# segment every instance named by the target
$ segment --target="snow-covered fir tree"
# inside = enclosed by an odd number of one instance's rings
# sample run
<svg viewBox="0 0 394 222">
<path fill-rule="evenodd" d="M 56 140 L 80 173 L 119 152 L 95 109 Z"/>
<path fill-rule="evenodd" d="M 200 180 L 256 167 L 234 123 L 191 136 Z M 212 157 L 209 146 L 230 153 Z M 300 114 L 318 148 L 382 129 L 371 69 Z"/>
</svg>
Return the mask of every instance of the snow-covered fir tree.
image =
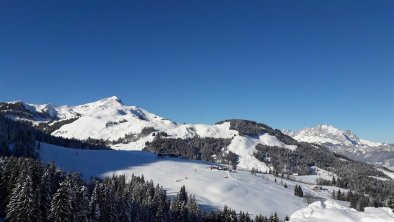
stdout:
<svg viewBox="0 0 394 222">
<path fill-rule="evenodd" d="M 49 217 L 50 220 L 56 222 L 64 222 L 73 221 L 74 216 L 73 214 L 73 210 L 71 204 L 71 187 L 70 182 L 68 176 L 64 181 L 60 183 L 60 187 L 59 188 L 53 197 L 51 204 L 50 212 Z"/>
</svg>

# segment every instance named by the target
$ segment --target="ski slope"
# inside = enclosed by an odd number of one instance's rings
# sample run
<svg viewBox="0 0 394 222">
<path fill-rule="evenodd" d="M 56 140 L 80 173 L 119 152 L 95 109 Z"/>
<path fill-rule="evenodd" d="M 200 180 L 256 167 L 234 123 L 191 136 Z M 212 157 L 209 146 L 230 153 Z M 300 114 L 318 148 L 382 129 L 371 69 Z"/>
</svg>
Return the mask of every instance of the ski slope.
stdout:
<svg viewBox="0 0 394 222">
<path fill-rule="evenodd" d="M 293 195 L 293 188 L 285 188 L 280 184 L 254 176 L 245 171 L 230 172 L 226 171 L 212 170 L 208 168 L 214 164 L 202 161 L 193 161 L 176 158 L 159 158 L 152 153 L 140 151 L 125 151 L 107 150 L 103 151 L 93 150 L 81 150 L 65 148 L 47 144 L 41 142 L 40 157 L 44 162 L 54 161 L 61 168 L 67 170 L 80 172 L 86 180 L 93 176 L 103 177 L 115 174 L 123 174 L 127 176 L 136 175 L 144 175 L 145 178 L 152 179 L 155 183 L 159 183 L 167 190 L 169 195 L 173 195 L 178 192 L 181 186 L 185 185 L 189 193 L 195 194 L 200 205 L 207 210 L 211 209 L 222 208 L 225 204 L 230 207 L 239 210 L 247 211 L 251 214 L 256 214 L 260 213 L 268 215 L 276 211 L 282 218 L 308 205 L 302 199 Z"/>
</svg>

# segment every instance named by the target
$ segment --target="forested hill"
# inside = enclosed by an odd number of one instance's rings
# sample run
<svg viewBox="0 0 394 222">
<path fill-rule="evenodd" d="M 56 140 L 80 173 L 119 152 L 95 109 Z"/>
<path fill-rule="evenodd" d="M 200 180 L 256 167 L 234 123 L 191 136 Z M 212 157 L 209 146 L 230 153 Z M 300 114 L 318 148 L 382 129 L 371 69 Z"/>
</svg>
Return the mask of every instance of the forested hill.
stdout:
<svg viewBox="0 0 394 222">
<path fill-rule="evenodd" d="M 15 121 L 1 115 L 0 116 L 0 154 L 5 155 L 10 152 L 17 156 L 28 156 L 33 157 L 35 152 L 34 151 L 37 147 L 36 141 L 45 142 L 51 144 L 57 145 L 70 148 L 85 149 L 111 149 L 101 144 L 99 140 L 93 140 L 83 141 L 75 139 L 70 139 L 59 137 L 53 136 L 32 126 L 32 123 L 25 121 Z M 8 149 L 11 147 L 13 149 Z"/>
</svg>

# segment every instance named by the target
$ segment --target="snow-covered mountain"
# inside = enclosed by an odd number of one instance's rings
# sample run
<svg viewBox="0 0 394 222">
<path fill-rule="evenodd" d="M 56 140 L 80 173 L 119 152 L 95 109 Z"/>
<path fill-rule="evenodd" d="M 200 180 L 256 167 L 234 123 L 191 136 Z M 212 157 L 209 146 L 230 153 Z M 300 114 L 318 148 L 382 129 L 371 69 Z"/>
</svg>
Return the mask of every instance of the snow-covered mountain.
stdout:
<svg viewBox="0 0 394 222">
<path fill-rule="evenodd" d="M 374 142 L 363 139 L 361 139 L 350 130 L 342 130 L 335 127 L 331 125 L 326 125 L 322 124 L 314 127 L 310 127 L 294 132 L 287 130 L 283 130 L 282 132 L 287 135 L 301 142 L 316 143 L 327 147 L 336 152 L 347 155 L 348 157 L 369 162 L 378 163 L 383 163 L 387 160 L 394 158 L 394 146 L 386 143 Z"/>
<path fill-rule="evenodd" d="M 239 120 L 234 120 L 222 121 L 212 125 L 202 124 L 180 124 L 147 111 L 139 107 L 126 105 L 117 97 L 113 96 L 90 103 L 74 106 L 45 104 L 43 105 L 29 104 L 21 102 L 16 102 L 0 103 L 0 113 L 12 119 L 32 122 L 35 126 L 45 130 L 55 136 L 59 136 L 65 138 L 73 138 L 82 140 L 93 139 L 98 139 L 108 141 L 113 149 L 126 150 L 142 150 L 147 142 L 153 141 L 156 133 L 165 132 L 168 138 L 192 138 L 197 136 L 202 138 L 207 137 L 215 138 L 232 139 L 231 143 L 227 148 L 239 156 L 239 167 L 248 169 L 255 168 L 265 171 L 270 170 L 265 164 L 257 160 L 253 155 L 256 145 L 260 143 L 266 145 L 283 147 L 295 150 L 296 146 L 291 143 L 291 138 L 284 135 L 279 130 L 275 130 L 263 124 L 254 127 L 255 122 Z M 244 129 L 244 125 L 253 124 L 252 129 L 248 129 L 246 133 L 231 127 L 233 123 L 236 127 Z"/>
<path fill-rule="evenodd" d="M 275 211 L 282 217 L 292 214 L 291 221 L 313 221 L 326 215 L 330 215 L 326 221 L 332 222 L 340 218 L 344 221 L 360 221 L 362 217 L 374 222 L 374 214 L 384 221 L 391 221 L 393 216 L 392 211 L 367 209 L 365 213 L 360 213 L 346 207 L 348 203 L 333 200 L 331 195 L 340 189 L 333 186 L 327 186 L 325 190 L 316 191 L 308 184 L 301 181 L 315 182 L 323 173 L 327 173 L 325 180 L 337 174 L 324 170 L 314 175 L 294 176 L 296 182 L 266 174 L 254 175 L 243 170 L 231 171 L 215 170 L 212 165 L 228 167 L 227 165 L 197 160 L 188 160 L 184 158 L 159 157 L 153 153 L 141 151 L 146 145 L 155 142 L 158 134 L 170 139 L 178 138 L 185 139 L 210 137 L 229 141 L 223 151 L 231 151 L 239 156 L 238 168 L 250 169 L 254 168 L 263 171 L 272 169 L 254 157 L 257 144 L 280 147 L 292 150 L 308 146 L 313 150 L 319 146 L 298 143 L 296 140 L 317 143 L 338 151 L 359 154 L 353 150 L 360 150 L 364 156 L 378 154 L 369 150 L 382 150 L 389 145 L 362 140 L 349 131 L 342 131 L 331 126 L 322 126 L 306 129 L 302 132 L 293 132 L 276 130 L 264 124 L 245 120 L 224 120 L 212 125 L 204 124 L 180 124 L 135 106 L 124 105 L 118 97 L 110 97 L 94 102 L 76 106 L 61 106 L 49 104 L 40 105 L 17 102 L 0 103 L 0 114 L 14 120 L 31 122 L 35 127 L 55 136 L 85 140 L 93 139 L 104 140 L 115 150 L 91 150 L 85 149 L 77 150 L 42 142 L 38 150 L 41 160 L 45 162 L 54 162 L 63 169 L 80 172 L 87 179 L 93 176 L 102 177 L 116 175 L 143 175 L 163 185 L 171 196 L 184 184 L 190 193 L 196 194 L 199 203 L 209 209 L 221 208 L 226 205 L 255 214 L 259 213 L 268 214 Z M 307 196 L 324 202 L 307 205 L 302 198 L 294 196 L 294 188 L 296 184 L 301 186 Z M 341 188 L 341 192 L 348 190 Z"/>
<path fill-rule="evenodd" d="M 283 134 L 284 133 L 290 136 L 299 141 L 314 143 L 320 144 L 329 143 L 336 145 L 347 146 L 365 146 L 376 147 L 384 145 L 383 143 L 373 142 L 366 140 L 361 139 L 355 135 L 352 131 L 348 130 L 341 130 L 331 125 L 320 124 L 314 127 L 309 127 L 296 132 L 292 132 L 288 130 L 283 130 Z"/>
</svg>

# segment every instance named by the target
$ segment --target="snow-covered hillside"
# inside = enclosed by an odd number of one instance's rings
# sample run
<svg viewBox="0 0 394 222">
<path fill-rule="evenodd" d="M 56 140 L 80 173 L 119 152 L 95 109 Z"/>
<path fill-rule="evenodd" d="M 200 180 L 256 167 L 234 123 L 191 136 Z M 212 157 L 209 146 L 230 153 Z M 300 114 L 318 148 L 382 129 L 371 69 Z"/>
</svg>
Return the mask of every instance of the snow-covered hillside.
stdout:
<svg viewBox="0 0 394 222">
<path fill-rule="evenodd" d="M 253 155 L 256 144 L 260 143 L 266 145 L 283 147 L 291 149 L 295 149 L 296 145 L 289 145 L 284 143 L 274 136 L 267 133 L 255 136 L 240 135 L 238 131 L 230 129 L 230 121 L 223 121 L 219 123 L 211 125 L 203 124 L 180 124 L 157 115 L 135 106 L 130 106 L 123 104 L 119 98 L 113 96 L 90 103 L 76 106 L 60 106 L 48 104 L 40 105 L 21 103 L 23 102 L 13 102 L 0 104 L 0 112 L 4 113 L 10 118 L 18 120 L 26 120 L 31 122 L 37 126 L 45 124 L 54 128 L 50 133 L 55 136 L 85 140 L 90 138 L 110 141 L 112 149 L 123 150 L 142 150 L 145 146 L 146 142 L 151 142 L 155 138 L 154 133 L 160 132 L 164 132 L 168 135 L 167 138 L 191 138 L 196 136 L 218 138 L 233 139 L 228 149 L 240 156 L 238 167 L 246 169 L 256 168 L 264 172 L 270 170 L 265 164 L 257 160 Z"/>
<path fill-rule="evenodd" d="M 202 161 L 194 161 L 177 158 L 160 158 L 151 153 L 142 151 L 125 151 L 107 150 L 103 151 L 93 150 L 81 150 L 65 148 L 47 144 L 41 142 L 40 154 L 40 158 L 45 162 L 53 161 L 62 169 L 80 172 L 86 179 L 95 176 L 101 177 L 110 176 L 114 174 L 131 176 L 131 174 L 140 175 L 159 183 L 167 190 L 169 195 L 172 195 L 179 191 L 181 186 L 184 184 L 189 192 L 195 194 L 198 201 L 205 209 L 209 209 L 222 208 L 225 204 L 234 209 L 247 211 L 252 214 L 260 213 L 269 215 L 276 211 L 282 218 L 308 205 L 302 199 L 293 195 L 293 187 L 289 184 L 289 188 L 284 188 L 282 184 L 276 183 L 271 180 L 265 180 L 255 176 L 245 171 L 239 171 L 233 172 L 209 169 L 214 164 Z"/>
<path fill-rule="evenodd" d="M 81 150 L 66 148 L 42 143 L 39 151 L 42 161 L 47 162 L 54 161 L 61 169 L 80 172 L 84 178 L 88 179 L 93 176 L 102 177 L 117 175 L 125 175 L 129 178 L 132 174 L 143 175 L 147 180 L 151 179 L 155 182 L 159 182 L 167 191 L 170 196 L 174 196 L 179 190 L 182 185 L 186 186 L 188 192 L 195 194 L 198 202 L 206 211 L 224 207 L 226 205 L 234 209 L 246 211 L 253 215 L 261 213 L 267 215 L 276 212 L 282 218 L 289 214 L 292 222 L 310 222 L 319 221 L 332 222 L 345 221 L 354 222 L 358 221 L 373 222 L 389 222 L 394 221 L 393 212 L 388 208 L 366 208 L 364 213 L 345 207 L 349 203 L 341 201 L 335 201 L 331 199 L 331 193 L 339 188 L 327 186 L 328 191 L 317 192 L 311 189 L 310 185 L 281 179 L 274 183 L 273 175 L 256 176 L 244 171 L 223 171 L 209 168 L 218 165 L 203 161 L 194 161 L 177 158 L 160 158 L 151 153 L 142 151 L 92 150 Z M 300 184 L 307 195 L 319 199 L 324 202 L 318 201 L 308 206 L 304 199 L 294 196 L 294 184 Z M 289 188 L 283 187 L 285 182 Z"/>
<path fill-rule="evenodd" d="M 367 207 L 364 212 L 360 212 L 350 208 L 344 207 L 332 201 L 328 200 L 323 202 L 318 201 L 311 204 L 306 208 L 300 210 L 291 215 L 290 222 L 317 222 L 315 221 L 324 222 L 390 222 L 394 221 L 394 216 L 393 211 L 389 208 L 375 208 Z"/>
</svg>

